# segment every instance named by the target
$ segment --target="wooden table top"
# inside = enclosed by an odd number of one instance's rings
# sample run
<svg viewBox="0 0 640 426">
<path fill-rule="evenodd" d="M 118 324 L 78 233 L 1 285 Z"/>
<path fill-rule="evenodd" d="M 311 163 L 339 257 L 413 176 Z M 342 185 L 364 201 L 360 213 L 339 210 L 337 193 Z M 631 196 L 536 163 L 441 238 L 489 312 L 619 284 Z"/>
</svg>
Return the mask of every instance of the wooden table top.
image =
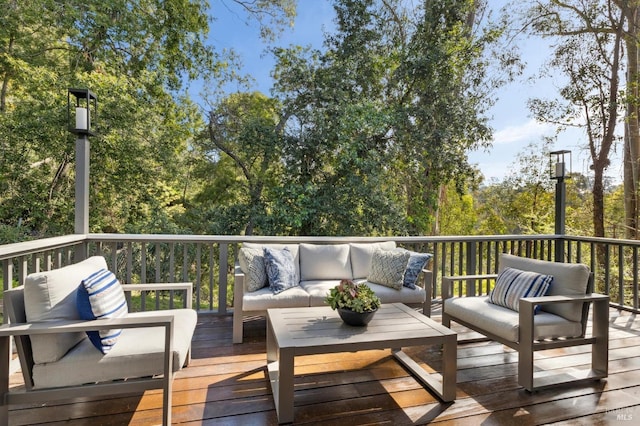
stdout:
<svg viewBox="0 0 640 426">
<path fill-rule="evenodd" d="M 327 353 L 343 351 L 389 348 L 398 348 L 423 344 L 434 344 L 442 342 L 449 336 L 455 336 L 456 333 L 418 312 L 400 303 L 383 304 L 378 310 L 369 324 L 364 327 L 355 327 L 344 324 L 337 312 L 328 307 L 281 308 L 268 310 L 268 317 L 279 348 L 294 348 L 297 355 L 316 353 Z"/>
</svg>

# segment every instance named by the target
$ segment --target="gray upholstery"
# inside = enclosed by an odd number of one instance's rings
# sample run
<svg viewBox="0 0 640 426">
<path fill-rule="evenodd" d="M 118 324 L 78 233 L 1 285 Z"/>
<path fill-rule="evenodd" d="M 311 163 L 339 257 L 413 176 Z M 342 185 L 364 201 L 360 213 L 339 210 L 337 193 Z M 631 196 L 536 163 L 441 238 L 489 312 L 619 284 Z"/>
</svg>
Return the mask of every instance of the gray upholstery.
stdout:
<svg viewBox="0 0 640 426">
<path fill-rule="evenodd" d="M 55 362 L 34 365 L 33 372 L 34 388 L 45 388 L 78 385 L 85 383 L 108 381 L 115 377 L 127 379 L 158 375 L 163 374 L 164 344 L 164 329 L 157 328 L 138 328 L 124 329 L 113 349 L 105 355 L 99 352 L 87 338 L 74 347 L 63 357 Z M 174 372 L 180 370 L 186 361 L 197 320 L 196 311 L 189 309 L 162 310 L 163 315 L 174 316 L 173 365 Z M 157 315 L 157 311 L 129 313 L 129 317 L 142 318 Z"/>
<path fill-rule="evenodd" d="M 365 282 L 370 272 L 373 252 L 377 249 L 392 250 L 396 247 L 395 241 L 382 241 L 384 242 L 337 244 L 271 244 L 243 243 L 243 247 L 253 248 L 270 247 L 282 249 L 287 246 L 294 256 L 294 262 L 299 271 L 299 285 L 275 295 L 269 287 L 248 293 L 245 281 L 247 277 L 240 267 L 236 267 L 234 283 L 233 343 L 241 343 L 243 339 L 243 317 L 248 316 L 264 315 L 268 309 L 277 308 L 315 306 L 323 306 L 330 289 L 338 285 L 341 279 L 354 279 L 358 282 Z M 368 282 L 367 283 L 384 303 L 402 303 L 422 308 L 425 313 L 427 294 L 423 287 L 417 286 L 415 290 L 404 286 L 399 290 Z M 432 277 L 429 271 L 423 271 L 424 281 L 430 281 Z"/>
<path fill-rule="evenodd" d="M 187 309 L 129 313 L 126 317 L 87 321 L 79 320 L 72 285 L 78 286 L 83 278 L 107 265 L 104 259 L 95 257 L 68 267 L 29 276 L 25 282 L 31 285 L 31 296 L 24 286 L 6 290 L 4 294 L 4 305 L 11 324 L 0 327 L 0 347 L 4 352 L 5 363 L 0 363 L 0 378 L 6 382 L 0 385 L 0 424 L 10 424 L 8 405 L 68 399 L 142 392 L 151 389 L 162 389 L 162 424 L 171 424 L 171 390 L 174 373 L 189 362 L 191 342 L 197 320 L 197 313 L 191 309 L 192 283 L 178 283 L 123 285 L 123 290 L 171 290 L 183 292 Z M 9 339 L 15 336 L 26 392 L 9 391 Z M 86 338 L 86 331 L 105 330 L 122 327 L 122 334 L 111 350 L 105 356 Z M 64 350 L 69 341 L 59 337 L 69 334 L 79 337 L 79 343 Z M 53 355 L 59 359 L 53 361 L 41 362 Z M 41 320 L 28 322 L 27 315 Z M 53 352 L 49 342 L 63 341 L 53 345 Z M 34 305 L 25 308 L 29 299 Z M 49 339 L 32 339 L 43 336 Z M 34 345 L 35 340 L 42 343 Z"/>
<path fill-rule="evenodd" d="M 507 308 L 487 302 L 488 297 L 459 297 L 445 300 L 445 311 L 451 316 L 466 322 L 472 323 L 481 329 L 498 336 L 511 342 L 519 342 L 519 317 L 518 313 Z M 582 323 L 570 321 L 560 316 L 545 312 L 541 312 L 535 315 L 534 326 L 534 339 L 539 340 L 550 338 L 577 337 L 582 334 Z"/>
<path fill-rule="evenodd" d="M 443 277 L 443 305 L 442 324 L 448 327 L 454 321 L 518 351 L 518 383 L 529 391 L 570 383 L 600 379 L 608 376 L 608 296 L 593 293 L 593 277 L 586 265 L 561 263 L 523 258 L 501 253 L 499 260 L 499 272 L 507 267 L 554 276 L 547 295 L 539 297 L 528 297 L 519 299 L 519 312 L 487 302 L 488 297 L 472 294 L 474 287 L 473 282 L 496 279 L 496 275 L 482 275 Z M 564 373 L 534 372 L 534 351 L 591 345 L 591 368 L 572 369 L 570 374 Z M 451 290 L 455 282 L 467 282 L 467 295 L 451 298 Z M 590 335 L 586 335 L 589 307 L 593 308 L 593 325 Z M 535 313 L 538 306 L 543 309 Z"/>
</svg>

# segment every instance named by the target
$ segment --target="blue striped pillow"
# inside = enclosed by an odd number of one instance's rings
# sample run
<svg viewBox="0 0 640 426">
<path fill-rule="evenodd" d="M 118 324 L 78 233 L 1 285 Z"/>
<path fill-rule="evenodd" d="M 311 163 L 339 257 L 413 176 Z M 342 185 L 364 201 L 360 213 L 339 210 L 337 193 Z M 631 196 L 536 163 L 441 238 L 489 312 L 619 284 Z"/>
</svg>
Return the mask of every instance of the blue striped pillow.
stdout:
<svg viewBox="0 0 640 426">
<path fill-rule="evenodd" d="M 83 280 L 78 288 L 76 301 L 79 314 L 81 319 L 88 320 L 125 317 L 128 313 L 128 310 L 125 297 L 124 292 L 119 282 L 113 273 L 106 269 L 100 269 Z M 96 348 L 105 354 L 113 347 L 121 333 L 121 329 L 112 329 L 110 330 L 88 331 L 87 335 Z"/>
<path fill-rule="evenodd" d="M 525 297 L 536 297 L 545 295 L 554 276 L 549 275 L 544 275 L 529 271 L 524 271 L 507 267 L 497 276 L 495 287 L 489 292 L 488 302 L 498 305 L 517 311 L 519 310 L 519 299 Z M 537 313 L 538 305 L 535 310 Z"/>
</svg>

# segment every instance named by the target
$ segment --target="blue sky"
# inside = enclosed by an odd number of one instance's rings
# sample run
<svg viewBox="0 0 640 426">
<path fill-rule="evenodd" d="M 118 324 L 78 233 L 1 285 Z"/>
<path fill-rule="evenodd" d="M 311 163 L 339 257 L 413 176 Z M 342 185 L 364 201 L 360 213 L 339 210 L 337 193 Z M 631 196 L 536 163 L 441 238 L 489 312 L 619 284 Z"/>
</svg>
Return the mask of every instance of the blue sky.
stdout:
<svg viewBox="0 0 640 426">
<path fill-rule="evenodd" d="M 528 66 L 523 76 L 497 92 L 497 100 L 490 114 L 490 124 L 494 131 L 493 146 L 487 151 L 469 152 L 470 163 L 478 165 L 487 182 L 503 178 L 517 166 L 516 159 L 517 154 L 525 151 L 527 146 L 532 143 L 539 144 L 543 136 L 552 136 L 555 132 L 553 127 L 539 123 L 532 119 L 527 108 L 527 100 L 534 96 L 553 97 L 562 80 L 558 77 L 532 83 L 529 79 L 540 67 L 551 53 L 550 48 L 541 41 L 525 40 L 518 44 Z M 232 48 L 241 56 L 244 67 L 242 72 L 252 75 L 255 80 L 254 89 L 269 95 L 272 82 L 270 74 L 275 61 L 265 52 L 266 45 L 260 41 L 256 24 L 248 25 L 241 15 L 241 11 L 229 0 L 214 0 L 212 4 L 214 16 L 218 18 L 211 26 L 210 39 L 217 48 Z M 298 13 L 293 28 L 284 31 L 275 44 L 281 46 L 293 44 L 322 47 L 323 31 L 332 32 L 334 12 L 330 2 L 323 0 L 298 0 Z M 559 135 L 554 149 L 568 149 L 572 151 L 573 171 L 588 174 L 588 153 L 580 146 L 586 146 L 585 136 L 578 130 Z M 614 158 L 607 174 L 616 181 L 622 181 L 622 170 L 620 158 Z M 489 0 L 491 5 L 503 5 L 506 0 Z"/>
</svg>

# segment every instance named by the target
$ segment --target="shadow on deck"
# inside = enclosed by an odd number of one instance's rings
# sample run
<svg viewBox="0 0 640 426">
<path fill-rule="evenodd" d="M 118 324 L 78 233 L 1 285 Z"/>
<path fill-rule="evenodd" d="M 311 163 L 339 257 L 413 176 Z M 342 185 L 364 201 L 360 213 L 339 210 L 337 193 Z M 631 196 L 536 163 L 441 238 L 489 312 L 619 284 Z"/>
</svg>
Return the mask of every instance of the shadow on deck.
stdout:
<svg viewBox="0 0 640 426">
<path fill-rule="evenodd" d="M 640 420 L 640 323 L 633 314 L 611 310 L 609 377 L 602 381 L 530 393 L 516 385 L 517 354 L 505 346 L 492 342 L 461 344 L 458 349 L 457 400 L 451 404 L 442 403 L 427 391 L 395 361 L 388 350 L 296 357 L 295 400 L 295 424 L 349 425 L 372 424 L 407 425 L 411 424 L 518 425 L 555 423 L 592 425 L 625 422 L 631 424 Z M 201 315 L 192 346 L 192 364 L 178 374 L 174 383 L 173 402 L 173 423 L 199 425 L 276 425 L 277 420 L 266 368 L 265 339 L 265 319 L 257 318 L 245 323 L 245 344 L 232 345 L 232 317 Z M 161 420 L 161 393 L 151 390 L 143 395 L 97 400 L 86 399 L 35 407 L 31 406 L 13 407 L 10 416 L 12 425 L 44 424 L 49 425 L 155 425 Z M 578 347 L 536 353 L 536 364 L 548 369 L 570 368 L 590 362 L 588 347 Z M 412 354 L 433 369 L 440 369 L 438 346 L 413 349 Z M 21 375 L 13 374 L 11 384 L 19 387 Z M 455 329 L 464 338 L 465 329 Z"/>
</svg>

